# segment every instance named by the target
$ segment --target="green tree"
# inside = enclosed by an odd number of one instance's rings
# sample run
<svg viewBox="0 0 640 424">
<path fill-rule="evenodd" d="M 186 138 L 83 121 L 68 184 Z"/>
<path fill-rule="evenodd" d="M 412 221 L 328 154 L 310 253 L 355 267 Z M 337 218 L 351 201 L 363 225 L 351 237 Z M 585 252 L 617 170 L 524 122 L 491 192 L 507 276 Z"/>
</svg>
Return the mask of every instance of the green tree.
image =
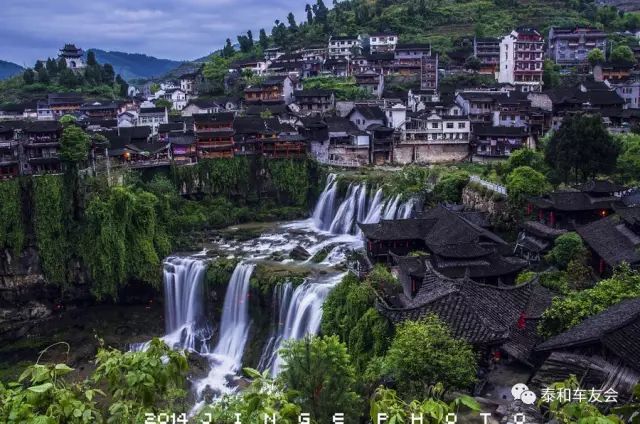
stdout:
<svg viewBox="0 0 640 424">
<path fill-rule="evenodd" d="M 154 94 L 161 89 L 160 85 L 159 84 L 154 82 L 150 85 L 149 89 L 152 95 L 153 94 Z"/>
<path fill-rule="evenodd" d="M 103 65 L 102 70 L 102 82 L 109 85 L 113 84 L 115 77 L 115 72 L 112 65 L 107 63 Z"/>
<path fill-rule="evenodd" d="M 528 166 L 521 166 L 514 169 L 507 177 L 506 187 L 510 203 L 517 205 L 524 203 L 529 196 L 538 196 L 550 190 L 550 186 L 545 176 L 539 172 Z"/>
<path fill-rule="evenodd" d="M 48 73 L 46 69 L 43 68 L 37 71 L 37 78 L 39 83 L 45 84 L 49 84 L 50 80 L 49 74 Z"/>
<path fill-rule="evenodd" d="M 230 58 L 234 55 L 235 51 L 230 39 L 228 38 L 227 37 L 225 44 L 225 45 L 222 51 L 222 57 L 226 58 Z"/>
<path fill-rule="evenodd" d="M 95 56 L 95 52 L 91 50 L 90 49 L 87 53 L 87 60 L 86 62 L 87 66 L 91 67 L 95 67 L 98 66 L 98 63 Z"/>
<path fill-rule="evenodd" d="M 456 171 L 445 174 L 436 184 L 433 190 L 433 194 L 437 202 L 460 203 L 463 189 L 469 182 L 469 173 L 462 171 Z"/>
<path fill-rule="evenodd" d="M 24 71 L 23 76 L 23 80 L 25 84 L 30 85 L 34 83 L 35 81 L 35 72 L 31 69 L 29 68 Z"/>
<path fill-rule="evenodd" d="M 171 110 L 173 106 L 173 103 L 169 100 L 162 98 L 154 100 L 154 103 L 156 107 L 166 108 L 167 110 Z"/>
<path fill-rule="evenodd" d="M 619 45 L 612 50 L 610 58 L 611 62 L 617 65 L 626 67 L 630 67 L 636 64 L 635 56 L 633 52 L 629 46 L 625 45 Z"/>
<path fill-rule="evenodd" d="M 617 170 L 619 177 L 623 182 L 632 184 L 640 182 L 640 134 L 629 133 L 618 136 L 620 147 L 621 145 L 621 153 L 618 158 L 617 165 Z"/>
<path fill-rule="evenodd" d="M 556 64 L 551 60 L 545 59 L 543 66 L 543 84 L 545 89 L 552 88 L 559 86 L 561 81 L 560 76 L 560 66 Z"/>
<path fill-rule="evenodd" d="M 70 69 L 66 68 L 60 72 L 58 79 L 59 83 L 65 87 L 70 88 L 75 88 L 78 84 L 78 79 L 75 73 Z"/>
<path fill-rule="evenodd" d="M 515 169 L 519 167 L 526 166 L 533 168 L 535 170 L 544 174 L 548 171 L 544 158 L 544 153 L 528 148 L 521 148 L 514 151 L 500 169 L 498 173 L 505 176 L 512 172 Z"/>
<path fill-rule="evenodd" d="M 293 402 L 311 414 L 311 419 L 315 421 L 323 421 L 337 410 L 345 413 L 346 421 L 352 421 L 358 416 L 360 399 L 355 390 L 355 370 L 351 362 L 345 345 L 339 341 L 338 336 L 326 336 L 322 337 L 309 337 L 297 341 L 293 340 L 286 342 L 280 353 L 285 363 L 278 378 L 285 384 L 287 388 L 295 393 Z"/>
<path fill-rule="evenodd" d="M 575 182 L 585 181 L 595 177 L 599 174 L 607 174 L 614 171 L 619 152 L 619 146 L 603 124 L 600 115 L 577 114 L 573 116 L 565 118 L 559 130 L 554 133 L 545 148 L 545 160 L 560 180 L 568 183 L 572 175 Z"/>
<path fill-rule="evenodd" d="M 53 76 L 58 74 L 58 67 L 57 63 L 54 59 L 48 58 L 46 64 L 46 68 L 48 73 Z"/>
<path fill-rule="evenodd" d="M 604 53 L 598 48 L 597 48 L 590 50 L 587 56 L 588 61 L 592 67 L 598 64 L 604 63 L 606 59 Z"/>
<path fill-rule="evenodd" d="M 545 259 L 549 262 L 555 265 L 562 270 L 566 270 L 571 261 L 583 259 L 587 255 L 588 251 L 581 237 L 576 232 L 568 232 L 558 237 L 554 242 L 554 246 L 548 254 Z"/>
<path fill-rule="evenodd" d="M 214 56 L 211 60 L 206 63 L 203 69 L 203 74 L 206 79 L 212 86 L 214 92 L 224 92 L 224 81 L 225 77 L 229 72 L 230 65 L 229 60 L 219 56 Z"/>
<path fill-rule="evenodd" d="M 287 20 L 289 24 L 289 30 L 293 32 L 297 32 L 298 30 L 298 26 L 295 20 L 295 18 L 292 12 L 289 12 L 288 17 L 287 15 Z"/>
<path fill-rule="evenodd" d="M 118 91 L 119 96 L 123 98 L 128 97 L 129 85 L 119 74 L 116 77 L 116 85 L 117 83 L 119 88 Z"/>
<path fill-rule="evenodd" d="M 262 28 L 259 33 L 259 44 L 260 46 L 263 50 L 268 48 L 269 44 L 269 40 L 265 30 Z"/>
<path fill-rule="evenodd" d="M 481 69 L 482 63 L 476 56 L 471 55 L 466 59 L 465 64 L 465 69 L 467 69 L 471 70 L 475 72 L 479 71 Z"/>
<path fill-rule="evenodd" d="M 397 326 L 395 336 L 388 351 L 383 360 L 382 375 L 393 377 L 397 384 L 399 393 L 404 397 L 413 398 L 428 396 L 429 387 L 439 383 L 443 384 L 448 389 L 467 389 L 476 379 L 476 358 L 470 345 L 466 342 L 453 337 L 450 330 L 440 319 L 432 314 L 418 321 L 407 321 Z"/>
<path fill-rule="evenodd" d="M 90 137 L 85 133 L 83 129 L 75 125 L 68 125 L 64 128 L 60 144 L 60 157 L 63 161 L 76 165 L 86 160 L 88 156 L 90 145 Z"/>
<path fill-rule="evenodd" d="M 640 296 L 640 275 L 637 271 L 633 271 L 627 264 L 624 263 L 614 269 L 613 277 L 599 281 L 594 287 L 579 291 L 573 291 L 563 297 L 557 297 L 553 299 L 552 304 L 543 314 L 538 330 L 541 335 L 548 337 L 558 334 L 578 324 L 588 317 L 599 313 L 611 306 L 624 300 Z"/>
</svg>

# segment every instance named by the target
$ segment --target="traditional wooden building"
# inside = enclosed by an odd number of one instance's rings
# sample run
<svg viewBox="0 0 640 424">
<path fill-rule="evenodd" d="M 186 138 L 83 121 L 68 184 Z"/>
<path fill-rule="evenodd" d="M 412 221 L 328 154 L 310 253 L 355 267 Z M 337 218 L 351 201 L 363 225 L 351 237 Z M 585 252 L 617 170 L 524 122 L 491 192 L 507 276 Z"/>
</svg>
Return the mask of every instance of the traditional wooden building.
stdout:
<svg viewBox="0 0 640 424">
<path fill-rule="evenodd" d="M 207 158 L 234 157 L 234 113 L 230 112 L 214 114 L 199 114 L 193 115 L 195 133 L 197 140 L 197 146 L 198 158 L 202 159 Z"/>
<path fill-rule="evenodd" d="M 543 196 L 530 198 L 526 212 L 528 216 L 549 227 L 573 230 L 580 225 L 584 225 L 612 214 L 615 207 L 622 204 L 619 195 L 627 189 L 607 181 L 593 181 L 580 186 L 578 190 L 570 191 L 556 191 Z"/>
<path fill-rule="evenodd" d="M 316 89 L 311 89 L 307 90 L 299 90 L 294 92 L 295 103 L 300 107 L 300 113 L 310 115 L 322 115 L 334 109 L 335 105 L 335 98 L 332 92 L 328 90 Z"/>
<path fill-rule="evenodd" d="M 188 164 L 197 162 L 197 145 L 195 136 L 192 131 L 181 133 L 169 133 L 168 140 L 170 147 L 170 154 L 172 161 L 178 164 Z"/>
<path fill-rule="evenodd" d="M 18 176 L 20 171 L 19 162 L 19 145 L 14 135 L 14 130 L 12 127 L 0 125 L 0 179 Z"/>
<path fill-rule="evenodd" d="M 487 160 L 496 159 L 503 159 L 508 157 L 516 150 L 525 147 L 533 146 L 531 134 L 523 127 L 516 127 L 496 126 L 485 124 L 475 124 L 473 131 L 472 149 L 474 157 Z"/>
<path fill-rule="evenodd" d="M 481 363 L 486 363 L 491 355 L 498 351 L 508 355 L 508 359 L 514 359 L 531 366 L 531 351 L 539 340 L 535 329 L 543 311 L 551 304 L 552 294 L 535 279 L 522 285 L 508 287 L 482 284 L 472 280 L 468 276 L 461 278 L 450 278 L 435 270 L 428 261 L 423 261 L 422 272 L 417 275 L 411 270 L 417 267 L 406 264 L 404 258 L 394 272 L 398 272 L 403 286 L 407 283 L 406 276 L 419 279 L 420 283 L 414 295 L 409 298 L 401 297 L 393 306 L 381 298 L 376 305 L 379 312 L 395 323 L 407 320 L 415 320 L 430 314 L 438 316 L 451 330 L 455 337 L 461 338 L 472 344 L 477 351 L 481 352 Z"/>
<path fill-rule="evenodd" d="M 577 232 L 583 239 L 591 251 L 591 263 L 598 274 L 610 274 L 614 267 L 624 262 L 636 268 L 640 265 L 640 207 L 615 207 L 615 214 L 577 228 Z"/>
<path fill-rule="evenodd" d="M 79 109 L 81 113 L 89 118 L 98 119 L 116 119 L 118 114 L 118 106 L 116 102 L 110 101 L 95 101 L 97 102 L 86 103 L 82 105 Z"/>
<path fill-rule="evenodd" d="M 522 259 L 509 256 L 511 248 L 507 243 L 494 233 L 474 223 L 466 217 L 464 212 L 456 212 L 441 205 L 423 213 L 418 218 L 399 220 L 383 220 L 375 224 L 358 224 L 366 239 L 367 254 L 372 261 L 390 263 L 394 256 L 406 256 L 413 253 L 427 257 L 434 269 L 450 278 L 460 278 L 466 275 L 477 281 L 494 284 L 513 282 L 517 274 L 527 265 Z"/>
<path fill-rule="evenodd" d="M 538 355 L 546 358 L 533 379 L 534 384 L 545 386 L 556 381 L 561 381 L 574 374 L 581 383 L 581 387 L 608 390 L 612 389 L 622 397 L 629 396 L 640 381 L 640 297 L 623 301 L 585 320 L 566 331 L 538 345 L 535 349 Z"/>
<path fill-rule="evenodd" d="M 25 173 L 30 174 L 39 174 L 61 172 L 61 164 L 59 156 L 60 143 L 60 139 L 62 135 L 62 125 L 56 121 L 34 121 L 26 123 L 23 129 L 23 133 L 22 144 L 26 161 L 25 166 Z"/>
</svg>

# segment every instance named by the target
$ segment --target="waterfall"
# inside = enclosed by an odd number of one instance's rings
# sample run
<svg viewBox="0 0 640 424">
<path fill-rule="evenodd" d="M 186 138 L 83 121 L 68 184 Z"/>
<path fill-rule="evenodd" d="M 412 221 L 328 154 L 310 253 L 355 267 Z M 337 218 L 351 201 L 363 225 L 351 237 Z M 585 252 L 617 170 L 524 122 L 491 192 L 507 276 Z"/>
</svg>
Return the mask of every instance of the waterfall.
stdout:
<svg viewBox="0 0 640 424">
<path fill-rule="evenodd" d="M 262 371 L 271 367 L 277 355 L 278 348 L 280 345 L 286 323 L 288 309 L 293 291 L 293 285 L 289 282 L 277 285 L 273 291 L 272 304 L 272 322 L 273 328 L 269 338 L 263 349 L 259 363 L 258 369 Z"/>
<path fill-rule="evenodd" d="M 363 222 L 366 223 L 375 223 L 379 221 L 381 217 L 383 206 L 384 208 L 383 194 L 382 189 L 378 189 L 375 194 L 368 213 L 365 218 Z"/>
<path fill-rule="evenodd" d="M 414 199 L 410 199 L 406 202 L 400 204 L 401 196 L 397 195 L 390 199 L 385 199 L 381 188 L 376 190 L 372 199 L 365 183 L 356 184 L 352 183 L 348 187 L 345 197 L 336 210 L 337 185 L 337 178 L 335 174 L 330 174 L 327 178 L 327 183 L 314 209 L 313 220 L 317 229 L 335 234 L 359 234 L 356 223 L 376 223 L 383 219 L 405 219 L 411 217 L 415 203 Z"/>
<path fill-rule="evenodd" d="M 354 218 L 358 214 L 357 210 L 358 204 L 359 192 L 366 187 L 358 185 L 357 186 L 349 185 L 346 198 L 339 207 L 329 229 L 329 231 L 335 234 L 349 234 L 352 232 L 352 228 L 354 224 Z"/>
<path fill-rule="evenodd" d="M 325 187 L 319 198 L 313 213 L 313 219 L 316 226 L 322 230 L 328 230 L 331 224 L 334 211 L 334 205 L 337 191 L 336 174 L 329 174 L 327 178 L 327 182 Z"/>
<path fill-rule="evenodd" d="M 255 265 L 246 263 L 239 263 L 234 270 L 226 292 L 221 320 L 219 341 L 213 352 L 207 355 L 211 366 L 208 376 L 196 383 L 196 390 L 199 397 L 207 386 L 215 392 L 228 393 L 235 391 L 228 386 L 228 377 L 236 374 L 241 366 L 244 349 L 247 339 L 250 321 L 248 308 L 249 281 Z"/>
<path fill-rule="evenodd" d="M 340 281 L 344 274 L 340 274 L 333 277 L 327 282 L 321 282 L 306 281 L 295 289 L 290 295 L 291 285 L 287 283 L 283 289 L 284 294 L 280 298 L 281 303 L 278 307 L 278 325 L 270 345 L 268 344 L 263 351 L 261 361 L 262 369 L 270 369 L 271 375 L 275 377 L 280 371 L 282 364 L 282 359 L 278 353 L 283 341 L 292 339 L 297 340 L 311 334 L 318 334 L 322 316 L 322 306 L 326 298 L 335 285 Z"/>
<path fill-rule="evenodd" d="M 389 220 L 395 219 L 397 210 L 398 209 L 398 205 L 400 201 L 400 195 L 397 195 L 393 200 L 388 202 L 384 210 L 382 219 Z"/>
<path fill-rule="evenodd" d="M 405 202 L 399 207 L 396 218 L 401 219 L 407 219 L 411 218 L 412 214 L 415 204 L 415 200 L 412 198 Z"/>
<path fill-rule="evenodd" d="M 163 272 L 165 323 L 165 335 L 162 339 L 172 348 L 181 349 L 203 353 L 208 351 L 208 342 L 211 337 L 212 332 L 204 313 L 204 294 L 203 279 L 206 269 L 206 264 L 201 260 L 189 257 L 169 257 L 164 261 Z M 149 342 L 131 344 L 130 349 L 134 351 L 144 350 L 149 346 Z"/>
</svg>

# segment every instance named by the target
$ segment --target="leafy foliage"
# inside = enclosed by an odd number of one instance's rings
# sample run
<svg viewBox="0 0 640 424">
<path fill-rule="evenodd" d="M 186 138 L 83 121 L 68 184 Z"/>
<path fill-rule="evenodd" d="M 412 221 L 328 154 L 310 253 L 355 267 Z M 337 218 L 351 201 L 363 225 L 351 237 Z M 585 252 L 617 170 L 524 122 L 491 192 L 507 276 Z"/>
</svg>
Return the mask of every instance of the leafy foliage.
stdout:
<svg viewBox="0 0 640 424">
<path fill-rule="evenodd" d="M 0 181 L 0 249 L 9 249 L 18 255 L 21 252 L 25 241 L 25 230 L 23 222 L 21 192 L 19 179 L 12 179 L 14 180 Z"/>
<path fill-rule="evenodd" d="M 16 382 L 10 382 L 6 387 L 0 382 L 0 421 L 7 423 L 41 423 L 45 424 L 66 423 L 103 423 L 144 422 L 145 413 L 170 410 L 181 403 L 187 394 L 184 390 L 187 362 L 183 353 L 170 350 L 160 339 L 153 339 L 145 352 L 122 352 L 112 349 L 99 349 L 96 358 L 96 369 L 88 379 L 80 383 L 70 383 L 67 378 L 74 370 L 65 364 L 36 364 L 27 368 Z M 109 401 L 99 401 L 100 397 Z"/>
<path fill-rule="evenodd" d="M 154 285 L 160 278 L 160 259 L 170 252 L 170 243 L 166 233 L 158 221 L 156 209 L 158 200 L 153 194 L 128 187 L 115 187 L 102 194 L 95 195 L 89 202 L 86 213 L 86 229 L 83 236 L 83 248 L 81 254 L 90 271 L 93 281 L 92 291 L 97 298 L 108 296 L 117 297 L 118 289 L 130 279 L 134 279 Z"/>
<path fill-rule="evenodd" d="M 571 261 L 582 258 L 587 254 L 587 250 L 581 237 L 576 232 L 570 232 L 560 235 L 554 242 L 554 247 L 547 255 L 545 259 L 549 262 L 559 267 L 560 269 L 565 270 Z"/>
<path fill-rule="evenodd" d="M 336 411 L 344 412 L 346 421 L 351 421 L 358 416 L 360 399 L 355 390 L 355 369 L 352 364 L 345 345 L 339 341 L 337 336 L 308 337 L 297 341 L 291 340 L 286 342 L 281 351 L 284 365 L 278 379 L 282 381 L 289 390 L 293 391 L 292 401 L 311 414 L 311 420 L 320 420 Z"/>
<path fill-rule="evenodd" d="M 469 173 L 462 171 L 446 173 L 436 184 L 433 190 L 433 194 L 438 202 L 461 203 L 462 191 L 469 181 Z"/>
<path fill-rule="evenodd" d="M 388 320 L 381 316 L 374 307 L 375 294 L 369 282 L 361 282 L 352 274 L 347 274 L 343 279 L 329 294 L 323 305 L 323 313 L 321 327 L 321 332 L 326 335 L 336 335 L 345 343 L 358 371 L 364 371 L 370 361 L 381 356 L 386 352 L 392 332 L 392 327 Z"/>
<path fill-rule="evenodd" d="M 395 336 L 383 361 L 382 374 L 393 378 L 397 384 L 399 393 L 405 398 L 427 396 L 429 387 L 438 383 L 444 384 L 447 389 L 460 389 L 469 387 L 475 380 L 476 370 L 476 358 L 470 345 L 462 340 L 455 339 L 446 325 L 435 316 L 431 315 L 417 321 L 407 321 L 397 326 Z"/>
<path fill-rule="evenodd" d="M 63 187 L 63 181 L 62 176 L 46 175 L 35 178 L 33 182 L 34 226 L 36 241 L 43 271 L 49 282 L 62 286 L 67 285 L 67 267 L 70 256 L 70 248 L 68 234 L 65 223 L 69 218 L 65 212 L 65 207 Z"/>
<path fill-rule="evenodd" d="M 575 182 L 585 181 L 598 175 L 609 173 L 614 170 L 619 152 L 619 146 L 604 126 L 600 117 L 596 115 L 577 114 L 564 120 L 559 130 L 554 133 L 549 142 L 545 147 L 545 159 L 560 181 L 568 182 L 572 175 Z"/>
<path fill-rule="evenodd" d="M 507 182 L 506 186 L 509 196 L 509 201 L 513 204 L 522 204 L 528 197 L 540 195 L 550 190 L 550 186 L 545 176 L 528 166 L 521 166 L 514 169 L 507 177 Z"/>
<path fill-rule="evenodd" d="M 617 170 L 619 177 L 618 177 L 623 183 L 632 184 L 640 182 L 640 135 L 629 133 L 627 134 L 619 135 L 618 138 L 621 149 L 621 151 L 617 161 Z"/>
<path fill-rule="evenodd" d="M 90 138 L 81 128 L 75 125 L 68 125 L 64 128 L 60 145 L 60 157 L 63 161 L 76 164 L 86 160 L 88 156 L 90 145 Z"/>
<path fill-rule="evenodd" d="M 305 89 L 321 89 L 330 91 L 334 93 L 336 100 L 357 100 L 370 98 L 373 96 L 367 90 L 360 87 L 356 84 L 355 78 L 352 77 L 348 78 L 323 76 L 321 77 L 313 77 L 305 79 Z"/>
<path fill-rule="evenodd" d="M 591 316 L 600 313 L 609 307 L 627 299 L 640 296 L 640 274 L 636 271 L 632 271 L 626 263 L 616 268 L 612 277 L 598 282 L 594 287 L 580 291 L 572 291 L 567 296 L 554 298 L 551 306 L 544 313 L 539 328 L 540 334 L 549 337 L 560 333 L 576 325 Z"/>
<path fill-rule="evenodd" d="M 443 386 L 440 384 L 428 388 L 427 395 L 422 401 L 416 399 L 406 403 L 394 390 L 382 387 L 379 387 L 372 396 L 370 404 L 370 417 L 372 422 L 378 422 L 378 418 L 379 414 L 387 414 L 389 422 L 400 423 L 410 422 L 413 417 L 422 417 L 422 422 L 430 424 L 438 424 L 450 422 L 447 418 L 447 414 L 458 414 L 461 408 L 476 412 L 481 410 L 480 404 L 476 400 L 469 396 L 464 395 L 456 398 L 450 403 L 445 402 L 442 398 L 443 392 Z"/>
<path fill-rule="evenodd" d="M 199 413 L 197 417 L 202 423 L 206 421 L 224 424 L 233 424 L 237 422 L 236 413 L 241 415 L 242 419 L 248 422 L 264 422 L 265 416 L 272 420 L 275 416 L 275 422 L 287 424 L 296 424 L 301 410 L 299 406 L 289 400 L 288 394 L 281 382 L 270 379 L 266 370 L 263 374 L 254 369 L 245 368 L 244 373 L 253 379 L 249 387 L 238 394 L 226 395 L 216 402 L 205 406 Z"/>
</svg>

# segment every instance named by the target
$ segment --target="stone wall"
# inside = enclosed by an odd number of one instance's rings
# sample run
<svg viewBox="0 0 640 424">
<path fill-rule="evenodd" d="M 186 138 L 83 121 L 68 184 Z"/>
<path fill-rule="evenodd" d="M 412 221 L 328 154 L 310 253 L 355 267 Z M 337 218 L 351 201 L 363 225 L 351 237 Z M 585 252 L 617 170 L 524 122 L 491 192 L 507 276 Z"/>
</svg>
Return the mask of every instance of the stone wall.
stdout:
<svg viewBox="0 0 640 424">
<path fill-rule="evenodd" d="M 466 144 L 410 144 L 399 144 L 394 147 L 393 157 L 395 163 L 399 164 L 422 163 L 420 164 L 433 163 L 438 163 L 462 161 L 468 157 L 469 153 L 469 146 Z"/>
<path fill-rule="evenodd" d="M 489 190 L 483 191 L 478 190 L 472 185 L 468 185 L 463 189 L 462 196 L 462 202 L 467 208 L 482 212 L 486 212 L 492 220 L 505 214 L 507 208 L 506 199 L 502 196 Z"/>
</svg>

